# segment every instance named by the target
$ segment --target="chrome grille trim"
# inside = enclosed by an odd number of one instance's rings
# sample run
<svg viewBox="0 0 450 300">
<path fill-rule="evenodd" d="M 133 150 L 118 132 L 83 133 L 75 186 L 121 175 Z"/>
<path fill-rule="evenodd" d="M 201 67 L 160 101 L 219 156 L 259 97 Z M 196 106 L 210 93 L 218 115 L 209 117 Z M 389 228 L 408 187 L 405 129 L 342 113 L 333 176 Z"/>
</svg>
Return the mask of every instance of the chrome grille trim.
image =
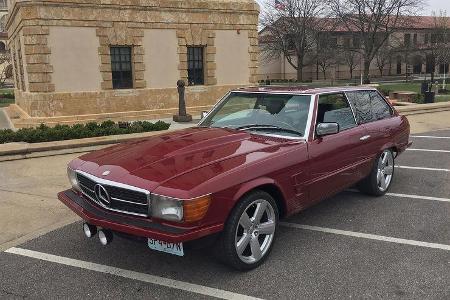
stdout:
<svg viewBox="0 0 450 300">
<path fill-rule="evenodd" d="M 107 210 L 120 213 L 137 216 L 144 217 L 149 217 L 150 213 L 150 191 L 133 186 L 112 181 L 97 177 L 82 171 L 76 170 L 75 172 L 80 175 L 83 176 L 97 184 L 103 185 L 107 187 L 114 187 L 126 190 L 133 191 L 145 194 L 147 203 L 134 202 L 121 199 L 115 197 L 111 197 L 111 200 L 130 204 L 140 206 L 147 206 L 148 208 L 146 214 L 139 213 L 130 211 L 121 210 L 109 207 L 105 205 L 99 201 L 94 197 L 92 197 L 87 193 L 83 191 L 83 195 L 98 205 Z M 80 188 L 84 189 L 93 194 L 95 193 L 94 191 L 85 185 L 79 182 Z"/>
</svg>

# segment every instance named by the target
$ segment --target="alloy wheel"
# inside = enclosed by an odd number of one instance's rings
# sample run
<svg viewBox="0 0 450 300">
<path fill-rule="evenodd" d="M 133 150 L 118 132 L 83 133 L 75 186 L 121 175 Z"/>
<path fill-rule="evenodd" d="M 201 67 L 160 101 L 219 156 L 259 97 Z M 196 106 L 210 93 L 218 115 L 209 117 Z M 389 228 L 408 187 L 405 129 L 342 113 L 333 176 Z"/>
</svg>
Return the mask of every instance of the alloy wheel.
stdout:
<svg viewBox="0 0 450 300">
<path fill-rule="evenodd" d="M 379 158 L 377 168 L 377 184 L 380 191 L 385 192 L 389 187 L 392 181 L 392 179 L 394 171 L 394 160 L 392 152 L 389 150 L 385 150 L 381 155 Z"/>
<path fill-rule="evenodd" d="M 276 225 L 276 217 L 274 209 L 270 203 L 263 199 L 259 199 L 252 202 L 243 212 L 239 220 L 235 235 L 235 247 L 238 255 L 241 261 L 248 264 L 253 264 L 258 262 L 265 256 L 273 241 Z"/>
</svg>

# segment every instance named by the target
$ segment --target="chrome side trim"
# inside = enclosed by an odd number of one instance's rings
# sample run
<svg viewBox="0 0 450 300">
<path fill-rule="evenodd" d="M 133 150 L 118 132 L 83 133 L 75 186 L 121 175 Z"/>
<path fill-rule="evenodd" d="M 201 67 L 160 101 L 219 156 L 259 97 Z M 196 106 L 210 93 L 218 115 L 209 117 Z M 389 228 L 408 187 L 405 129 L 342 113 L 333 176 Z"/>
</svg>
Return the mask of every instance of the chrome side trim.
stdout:
<svg viewBox="0 0 450 300">
<path fill-rule="evenodd" d="M 311 135 L 311 130 L 313 130 L 313 139 L 314 141 L 315 131 L 315 127 L 313 123 L 312 125 L 313 114 L 314 116 L 315 101 L 316 95 L 311 95 L 309 112 L 305 130 L 305 139 L 308 140 Z"/>
</svg>

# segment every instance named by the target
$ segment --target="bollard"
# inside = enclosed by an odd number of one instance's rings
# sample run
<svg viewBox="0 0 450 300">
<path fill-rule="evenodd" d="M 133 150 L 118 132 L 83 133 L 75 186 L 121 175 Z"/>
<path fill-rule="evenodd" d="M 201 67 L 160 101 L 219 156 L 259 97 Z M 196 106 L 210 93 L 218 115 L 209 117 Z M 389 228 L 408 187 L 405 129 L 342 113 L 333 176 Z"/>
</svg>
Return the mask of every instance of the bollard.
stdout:
<svg viewBox="0 0 450 300">
<path fill-rule="evenodd" d="M 187 114 L 186 110 L 185 95 L 185 83 L 182 79 L 177 81 L 177 86 L 179 97 L 179 110 L 178 115 L 174 115 L 173 117 L 173 121 L 178 122 L 191 122 L 192 120 L 192 116 L 188 114 Z"/>
</svg>

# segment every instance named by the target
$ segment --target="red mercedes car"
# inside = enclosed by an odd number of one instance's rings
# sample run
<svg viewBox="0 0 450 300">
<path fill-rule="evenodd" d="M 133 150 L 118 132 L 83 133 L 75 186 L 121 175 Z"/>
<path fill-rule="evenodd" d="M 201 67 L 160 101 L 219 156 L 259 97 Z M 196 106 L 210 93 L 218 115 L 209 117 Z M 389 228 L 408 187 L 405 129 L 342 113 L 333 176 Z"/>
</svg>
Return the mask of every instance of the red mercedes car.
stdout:
<svg viewBox="0 0 450 300">
<path fill-rule="evenodd" d="M 98 232 L 101 243 L 107 245 L 115 234 L 144 238 L 151 249 L 182 256 L 184 243 L 214 235 L 218 255 L 231 266 L 241 270 L 255 268 L 266 259 L 274 243 L 280 218 L 294 214 L 355 184 L 361 191 L 376 196 L 384 195 L 392 183 L 394 172 L 394 158 L 410 146 L 409 138 L 410 128 L 407 119 L 397 113 L 376 89 L 366 88 L 286 89 L 274 88 L 251 88 L 232 91 L 220 100 L 196 127 L 121 144 L 87 154 L 70 162 L 67 173 L 73 188 L 59 193 L 58 198 L 84 220 L 83 228 L 86 235 L 91 238 Z"/>
</svg>

